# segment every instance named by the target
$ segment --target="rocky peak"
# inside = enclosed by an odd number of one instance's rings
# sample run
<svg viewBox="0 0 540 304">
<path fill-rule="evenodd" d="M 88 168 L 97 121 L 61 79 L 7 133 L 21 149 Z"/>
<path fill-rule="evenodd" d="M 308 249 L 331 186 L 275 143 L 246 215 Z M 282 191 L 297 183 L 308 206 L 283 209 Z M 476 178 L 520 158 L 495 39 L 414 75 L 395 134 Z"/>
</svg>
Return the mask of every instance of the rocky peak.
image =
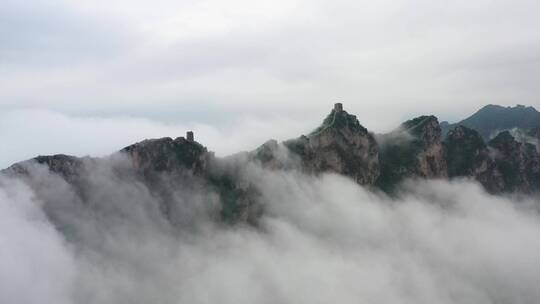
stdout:
<svg viewBox="0 0 540 304">
<path fill-rule="evenodd" d="M 205 171 L 209 160 L 212 155 L 204 146 L 193 140 L 193 134 L 188 132 L 188 139 L 181 137 L 174 139 L 168 137 L 164 138 L 147 140 L 134 144 L 124 148 L 119 152 L 127 154 L 131 158 L 134 168 L 144 171 L 165 172 L 188 170 L 194 173 L 201 173 Z"/>
<path fill-rule="evenodd" d="M 446 141 L 465 143 L 469 144 L 476 148 L 482 148 L 486 147 L 486 146 L 482 138 L 478 132 L 474 130 L 461 125 L 456 127 L 448 133 Z"/>
<path fill-rule="evenodd" d="M 447 165 L 444 153 L 444 148 L 441 139 L 441 130 L 436 116 L 421 116 L 405 122 L 400 125 L 400 127 L 390 133 L 379 136 L 379 142 L 381 151 L 380 155 L 381 171 L 381 175 L 377 183 L 384 190 L 391 191 L 393 187 L 406 178 L 412 177 L 433 178 L 447 177 Z"/>
<path fill-rule="evenodd" d="M 331 131 L 335 131 L 340 132 L 346 134 L 354 134 L 356 133 L 367 134 L 368 130 L 361 125 L 358 120 L 356 116 L 348 113 L 342 108 L 341 104 L 336 104 L 334 108 L 330 113 L 324 120 L 320 127 L 314 130 L 308 137 L 315 137 L 325 132 Z"/>
<path fill-rule="evenodd" d="M 405 122 L 404 122 L 401 127 L 405 133 L 406 132 L 420 140 L 423 144 L 428 145 L 437 144 L 441 142 L 442 135 L 440 126 L 438 120 L 435 116 L 421 116 Z"/>
<path fill-rule="evenodd" d="M 316 174 L 326 172 L 332 172 L 349 176 L 359 183 L 365 185 L 373 185 L 379 174 L 378 149 L 375 139 L 359 122 L 356 116 L 348 113 L 343 109 L 343 105 L 338 103 L 325 119 L 321 125 L 307 136 L 303 135 L 296 139 L 286 141 L 282 144 L 288 151 L 288 157 L 284 158 L 277 142 L 273 141 L 268 142 L 252 153 L 264 166 L 272 168 L 286 168 L 297 167 L 306 172 Z M 291 165 L 290 160 L 296 161 L 298 166 Z"/>
<path fill-rule="evenodd" d="M 324 121 L 322 125 L 306 137 L 300 139 L 307 145 L 309 152 L 304 162 L 310 171 L 321 172 L 329 171 L 346 175 L 351 177 L 361 184 L 373 185 L 379 174 L 378 149 L 377 144 L 373 136 L 369 133 L 367 129 L 360 124 L 356 116 L 350 114 L 343 110 L 341 104 L 337 104 Z"/>
<path fill-rule="evenodd" d="M 449 177 L 472 177 L 482 184 L 486 190 L 493 193 L 500 192 L 504 186 L 504 182 L 494 160 L 492 158 L 492 154 L 478 132 L 464 126 L 456 126 L 453 130 L 449 131 L 444 142 L 446 158 L 447 160 Z"/>
<path fill-rule="evenodd" d="M 494 138 L 489 142 L 489 145 L 497 149 L 502 152 L 509 152 L 514 151 L 520 148 L 520 143 L 516 141 L 509 131 L 504 131 L 500 133 Z"/>
<path fill-rule="evenodd" d="M 486 167 L 484 163 L 489 159 L 488 149 L 481 136 L 478 132 L 464 126 L 459 126 L 449 132 L 444 142 L 446 151 L 449 177 L 464 176 L 471 176 L 476 174 L 480 167 Z"/>
<path fill-rule="evenodd" d="M 508 130 L 500 133 L 487 144 L 494 150 L 493 157 L 499 171 L 504 182 L 504 184 L 500 192 L 513 192 L 517 191 L 526 193 L 540 190 L 540 156 L 535 146 L 529 143 L 517 141 Z"/>
<path fill-rule="evenodd" d="M 534 145 L 516 140 L 510 132 L 506 131 L 500 133 L 486 145 L 478 132 L 463 126 L 459 126 L 449 132 L 445 141 L 445 145 L 450 177 L 472 177 L 482 184 L 487 191 L 492 193 L 511 192 L 518 192 L 527 193 L 537 191 L 540 186 L 540 157 Z"/>
</svg>

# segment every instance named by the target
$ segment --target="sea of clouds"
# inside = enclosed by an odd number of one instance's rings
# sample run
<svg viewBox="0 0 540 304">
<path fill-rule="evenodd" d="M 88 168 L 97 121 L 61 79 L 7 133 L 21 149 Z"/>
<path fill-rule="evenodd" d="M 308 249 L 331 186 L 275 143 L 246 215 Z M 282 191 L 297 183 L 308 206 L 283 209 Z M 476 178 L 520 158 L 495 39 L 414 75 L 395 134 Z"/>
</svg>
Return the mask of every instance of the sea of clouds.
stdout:
<svg viewBox="0 0 540 304">
<path fill-rule="evenodd" d="M 539 303 L 540 292 L 536 285 L 540 277 L 540 221 L 537 199 L 494 196 L 485 193 L 480 186 L 470 181 L 408 181 L 395 199 L 366 189 L 346 178 L 336 175 L 306 176 L 299 172 L 269 171 L 253 166 L 245 170 L 246 177 L 260 189 L 259 203 L 264 206 L 264 213 L 257 226 L 243 224 L 229 225 L 215 220 L 217 209 L 212 193 L 177 190 L 173 198 L 180 216 L 191 218 L 174 225 L 162 216 L 156 198 L 144 184 L 128 179 L 120 179 L 105 165 L 90 174 L 90 194 L 83 197 L 62 179 L 39 167 L 32 168 L 32 187 L 20 180 L 1 178 L 0 184 L 0 303 L 373 303 Z"/>
</svg>

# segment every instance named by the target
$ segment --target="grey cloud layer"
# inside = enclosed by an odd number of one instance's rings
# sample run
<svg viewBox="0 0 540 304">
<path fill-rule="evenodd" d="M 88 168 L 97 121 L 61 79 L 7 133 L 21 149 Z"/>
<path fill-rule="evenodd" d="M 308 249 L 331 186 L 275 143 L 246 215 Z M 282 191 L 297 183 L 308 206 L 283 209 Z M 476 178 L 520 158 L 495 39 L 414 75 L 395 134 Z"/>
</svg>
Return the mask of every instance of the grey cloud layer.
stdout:
<svg viewBox="0 0 540 304">
<path fill-rule="evenodd" d="M 2 42 L 0 49 L 0 64 L 5 67 L 17 67 L 23 70 L 31 70 L 46 67 L 51 69 L 108 59 L 126 51 L 135 37 L 119 22 L 106 16 L 93 16 L 79 12 L 58 1 L 48 1 L 34 0 L 29 3 L 22 3 L 18 1 L 7 0 L 2 2 L 2 9 L 0 13 L 0 38 Z"/>
<path fill-rule="evenodd" d="M 194 103 L 209 109 L 223 107 L 248 113 L 300 111 L 318 115 L 334 99 L 344 100 L 355 113 L 371 113 L 359 118 L 373 128 L 386 128 L 396 125 L 406 114 L 445 114 L 443 118 L 456 119 L 486 103 L 538 105 L 538 51 L 540 43 L 536 33 L 540 6 L 536 1 L 521 0 L 512 2 L 488 0 L 440 2 L 418 0 L 408 1 L 301 1 L 257 2 L 236 0 L 226 4 L 219 1 L 160 1 L 151 6 L 140 2 L 113 1 L 45 2 L 34 0 L 23 5 L 10 1 L 4 3 L 0 51 L 3 55 L 0 90 L 0 105 L 6 107 L 32 106 L 81 113 L 92 111 L 108 112 L 120 108 L 124 113 L 149 112 L 162 113 L 165 105 L 177 109 Z"/>
</svg>

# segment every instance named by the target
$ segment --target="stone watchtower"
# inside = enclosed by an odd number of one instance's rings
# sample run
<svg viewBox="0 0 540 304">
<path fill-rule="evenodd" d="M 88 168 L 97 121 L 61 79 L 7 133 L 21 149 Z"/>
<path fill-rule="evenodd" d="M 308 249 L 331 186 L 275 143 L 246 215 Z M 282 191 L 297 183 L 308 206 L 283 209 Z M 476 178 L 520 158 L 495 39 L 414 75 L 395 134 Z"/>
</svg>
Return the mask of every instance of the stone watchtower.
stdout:
<svg viewBox="0 0 540 304">
<path fill-rule="evenodd" d="M 187 141 L 189 141 L 193 142 L 194 140 L 194 135 L 193 131 L 189 131 L 186 133 L 186 137 Z"/>
<path fill-rule="evenodd" d="M 337 112 L 338 112 L 338 113 L 343 111 L 343 107 L 342 103 L 335 103 L 334 107 L 334 111 Z"/>
</svg>

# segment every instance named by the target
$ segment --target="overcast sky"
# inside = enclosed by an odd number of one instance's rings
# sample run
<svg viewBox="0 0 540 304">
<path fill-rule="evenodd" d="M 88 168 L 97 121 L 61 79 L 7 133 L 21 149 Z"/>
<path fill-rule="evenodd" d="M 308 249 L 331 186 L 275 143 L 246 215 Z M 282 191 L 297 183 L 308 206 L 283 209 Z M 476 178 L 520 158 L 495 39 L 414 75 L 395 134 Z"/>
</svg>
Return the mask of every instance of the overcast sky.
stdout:
<svg viewBox="0 0 540 304">
<path fill-rule="evenodd" d="M 0 114 L 13 116 L 14 111 L 44 111 L 72 119 L 144 119 L 156 124 L 192 125 L 201 124 L 229 133 L 244 120 L 279 121 L 290 120 L 298 127 L 288 130 L 290 137 L 322 120 L 335 101 L 343 101 L 346 110 L 357 115 L 364 126 L 376 131 L 389 130 L 404 120 L 420 114 L 435 114 L 442 120 L 456 120 L 466 116 L 488 103 L 507 105 L 524 104 L 538 107 L 540 103 L 540 34 L 540 2 L 532 0 L 458 0 L 454 1 L 414 0 L 345 1 L 341 0 L 183 0 L 179 1 L 99 0 L 0 0 Z M 18 125 L 4 124 L 0 134 L 19 129 L 22 136 L 32 137 L 37 131 L 62 132 L 50 129 L 41 118 Z M 276 134 L 260 132 L 259 143 Z M 32 153 L 49 152 L 38 149 Z"/>
</svg>

